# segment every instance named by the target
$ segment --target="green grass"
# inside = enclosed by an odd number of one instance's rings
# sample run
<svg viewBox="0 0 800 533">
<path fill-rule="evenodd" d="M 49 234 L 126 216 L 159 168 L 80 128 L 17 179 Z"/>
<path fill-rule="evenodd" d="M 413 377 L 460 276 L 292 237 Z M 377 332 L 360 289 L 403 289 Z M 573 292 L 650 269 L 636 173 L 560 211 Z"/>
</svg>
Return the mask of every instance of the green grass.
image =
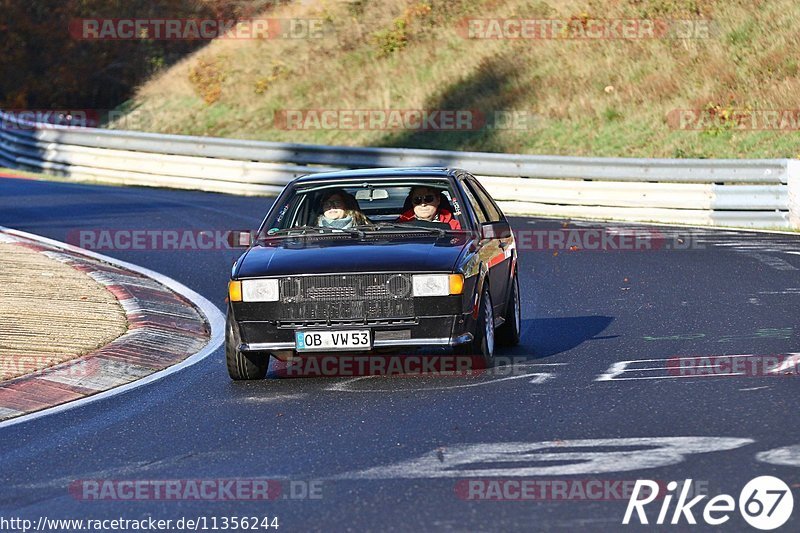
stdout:
<svg viewBox="0 0 800 533">
<path fill-rule="evenodd" d="M 800 18 L 800 5 L 791 0 L 754 3 L 750 0 L 587 0 L 538 1 L 392 0 L 377 2 L 333 1 L 283 6 L 269 16 L 324 19 L 327 28 L 322 39 L 216 41 L 144 84 L 127 106 L 138 119 L 119 121 L 117 127 L 160 132 L 338 145 L 399 146 L 516 153 L 630 157 L 791 158 L 800 156 L 800 133 L 793 131 L 744 131 L 725 124 L 700 131 L 676 129 L 666 117 L 679 109 L 800 109 L 800 62 L 797 58 L 800 40 L 794 21 Z M 459 35 L 459 22 L 466 17 L 702 19 L 711 21 L 710 39 L 579 40 L 474 40 Z M 474 109 L 492 117 L 496 112 L 525 112 L 532 118 L 525 129 L 486 128 L 468 132 L 440 132 L 314 129 L 290 131 L 274 127 L 274 113 L 286 109 Z"/>
</svg>

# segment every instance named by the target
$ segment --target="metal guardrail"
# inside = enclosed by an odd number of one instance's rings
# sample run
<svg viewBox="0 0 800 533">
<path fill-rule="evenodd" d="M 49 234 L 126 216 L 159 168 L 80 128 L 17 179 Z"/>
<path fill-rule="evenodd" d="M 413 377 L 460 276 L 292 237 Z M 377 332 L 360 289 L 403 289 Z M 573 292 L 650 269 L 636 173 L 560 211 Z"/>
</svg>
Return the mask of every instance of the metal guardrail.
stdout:
<svg viewBox="0 0 800 533">
<path fill-rule="evenodd" d="M 478 176 L 509 213 L 696 224 L 760 227 L 800 227 L 799 160 L 720 160 L 597 158 L 524 155 L 393 148 L 343 147 L 239 140 L 85 128 L 30 123 L 0 112 L 0 161 L 11 167 L 41 171 L 66 177 L 136 185 L 162 186 L 244 194 L 276 194 L 289 180 L 304 174 L 344 168 L 415 166 L 451 166 L 464 168 Z"/>
</svg>

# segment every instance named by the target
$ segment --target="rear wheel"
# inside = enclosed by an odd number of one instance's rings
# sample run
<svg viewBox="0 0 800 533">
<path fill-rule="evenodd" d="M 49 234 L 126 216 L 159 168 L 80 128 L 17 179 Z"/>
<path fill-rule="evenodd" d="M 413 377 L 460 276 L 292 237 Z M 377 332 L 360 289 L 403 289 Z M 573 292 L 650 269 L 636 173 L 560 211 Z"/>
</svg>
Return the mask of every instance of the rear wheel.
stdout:
<svg viewBox="0 0 800 533">
<path fill-rule="evenodd" d="M 461 347 L 458 351 L 461 354 L 474 356 L 473 364 L 482 368 L 491 367 L 494 361 L 495 333 L 493 311 L 491 297 L 487 286 L 484 286 L 480 302 L 478 317 L 474 334 L 471 342 Z"/>
<path fill-rule="evenodd" d="M 252 380 L 263 379 L 267 373 L 270 356 L 256 353 L 251 353 L 243 352 L 238 349 L 242 341 L 234 330 L 232 319 L 229 314 L 226 321 L 226 343 L 225 341 L 227 367 L 229 375 L 233 380 Z"/>
<path fill-rule="evenodd" d="M 510 291 L 509 300 L 504 318 L 505 320 L 502 326 L 497 329 L 497 343 L 503 346 L 514 346 L 520 343 L 521 319 L 521 310 L 518 275 L 515 273 L 512 282 L 512 286 Z"/>
</svg>

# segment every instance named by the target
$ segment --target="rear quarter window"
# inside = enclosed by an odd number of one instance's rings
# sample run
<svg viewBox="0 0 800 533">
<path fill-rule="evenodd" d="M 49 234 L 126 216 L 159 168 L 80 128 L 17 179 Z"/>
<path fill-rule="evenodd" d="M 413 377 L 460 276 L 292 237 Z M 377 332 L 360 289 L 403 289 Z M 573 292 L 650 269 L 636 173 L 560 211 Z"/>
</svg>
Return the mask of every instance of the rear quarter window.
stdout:
<svg viewBox="0 0 800 533">
<path fill-rule="evenodd" d="M 477 181 L 467 180 L 467 185 L 470 190 L 476 197 L 483 207 L 486 216 L 489 222 L 497 222 L 503 220 L 503 215 L 495 205 L 493 201 Z"/>
</svg>

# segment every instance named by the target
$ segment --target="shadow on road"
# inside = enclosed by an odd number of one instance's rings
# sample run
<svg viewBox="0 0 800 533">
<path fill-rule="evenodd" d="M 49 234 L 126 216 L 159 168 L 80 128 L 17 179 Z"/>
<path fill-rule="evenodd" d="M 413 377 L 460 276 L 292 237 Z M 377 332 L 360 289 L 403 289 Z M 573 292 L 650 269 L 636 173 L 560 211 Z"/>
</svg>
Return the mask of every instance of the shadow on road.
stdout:
<svg viewBox="0 0 800 533">
<path fill-rule="evenodd" d="M 532 359 L 539 359 L 551 356 L 573 349 L 586 341 L 591 340 L 601 333 L 613 322 L 614 318 L 606 316 L 582 316 L 578 317 L 569 317 L 538 319 L 528 319 L 522 321 L 522 340 L 519 346 L 512 350 L 508 350 L 508 355 L 520 356 L 525 355 Z"/>
</svg>

